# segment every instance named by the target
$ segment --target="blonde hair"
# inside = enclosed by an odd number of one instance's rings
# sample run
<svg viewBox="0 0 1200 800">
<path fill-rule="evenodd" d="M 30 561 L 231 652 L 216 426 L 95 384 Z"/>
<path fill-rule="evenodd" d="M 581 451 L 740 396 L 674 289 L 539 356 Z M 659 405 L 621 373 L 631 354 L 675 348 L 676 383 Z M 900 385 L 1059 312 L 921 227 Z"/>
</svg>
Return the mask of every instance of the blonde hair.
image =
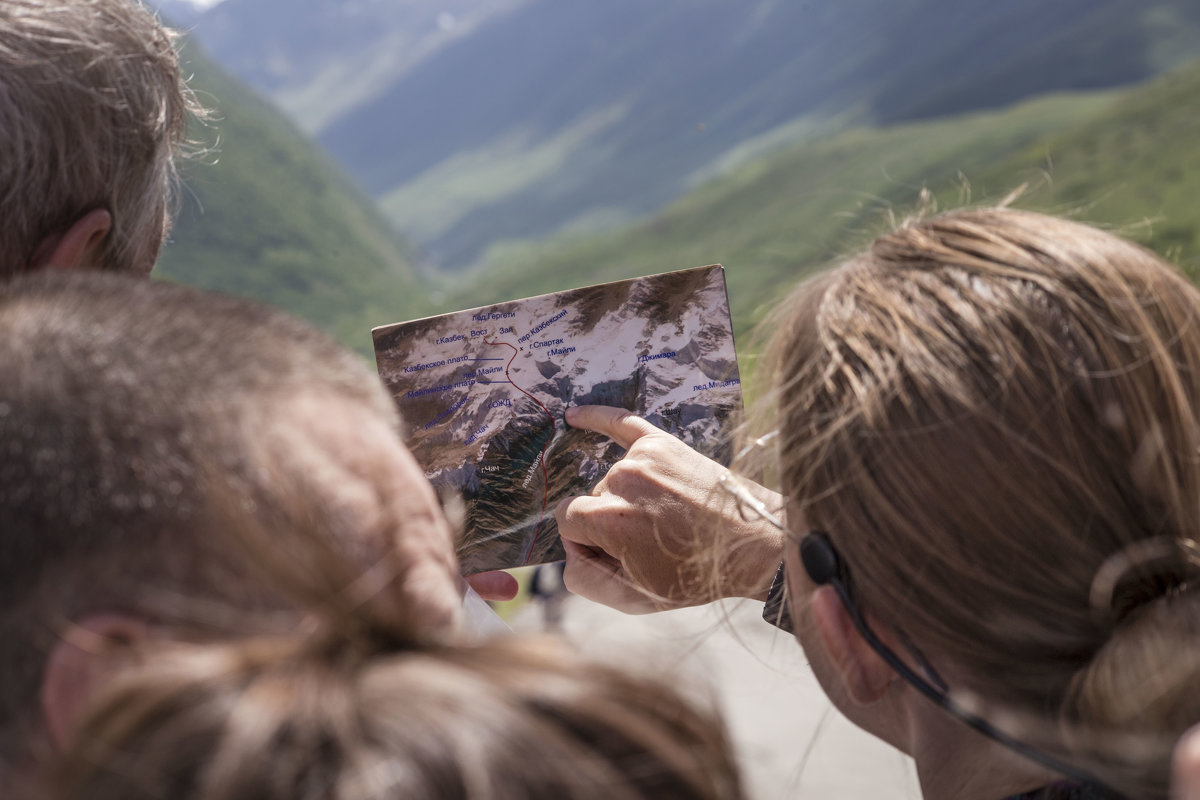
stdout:
<svg viewBox="0 0 1200 800">
<path fill-rule="evenodd" d="M 560 640 L 510 637 L 474 645 L 436 643 L 421 635 L 410 608 L 391 590 L 402 565 L 388 552 L 363 573 L 345 554 L 342 546 L 315 526 L 323 514 L 297 495 L 293 517 L 301 524 L 280 537 L 230 506 L 229 544 L 279 593 L 292 599 L 303 620 L 292 632 L 197 645 L 165 645 L 145 651 L 139 665 L 119 675 L 89 713 L 64 760 L 53 766 L 49 799 L 146 800 L 169 797 L 175 800 L 382 800 L 417 797 L 432 800 L 737 800 L 742 796 L 729 745 L 716 718 L 695 709 L 666 685 L 585 661 Z"/>
<path fill-rule="evenodd" d="M 149 654 L 142 669 L 125 674 L 86 722 L 66 763 L 58 767 L 56 798 L 214 800 L 251 796 L 263 800 L 382 800 L 404 798 L 500 800 L 608 800 L 732 800 L 741 796 L 727 745 L 710 719 L 693 711 L 664 688 L 580 659 L 558 640 L 509 638 L 474 646 L 408 647 L 374 652 L 310 640 L 240 642 Z"/>
<path fill-rule="evenodd" d="M 124 270 L 148 266 L 166 231 L 176 174 L 173 160 L 185 143 L 187 114 L 202 111 L 180 76 L 174 36 L 137 0 L 6 0 L 0 6 L 0 153 L 0 220 L 0 278 L 27 269 L 41 241 L 64 232 L 86 212 L 101 207 L 112 213 L 113 225 L 101 256 L 104 269 Z"/>
<path fill-rule="evenodd" d="M 1088 226 L 1028 212 L 993 209 L 956 212 L 903 225 L 836 269 L 798 288 L 778 319 L 770 359 L 776 377 L 782 483 L 792 517 L 827 533 L 848 564 L 856 599 L 868 614 L 909 638 L 933 660 L 954 664 L 986 705 L 1062 724 L 1049 746 L 1092 764 L 1099 775 L 1134 796 L 1165 797 L 1171 744 L 1200 714 L 1200 595 L 1193 580 L 1200 519 L 1200 293 L 1174 268 L 1142 247 Z"/>
</svg>

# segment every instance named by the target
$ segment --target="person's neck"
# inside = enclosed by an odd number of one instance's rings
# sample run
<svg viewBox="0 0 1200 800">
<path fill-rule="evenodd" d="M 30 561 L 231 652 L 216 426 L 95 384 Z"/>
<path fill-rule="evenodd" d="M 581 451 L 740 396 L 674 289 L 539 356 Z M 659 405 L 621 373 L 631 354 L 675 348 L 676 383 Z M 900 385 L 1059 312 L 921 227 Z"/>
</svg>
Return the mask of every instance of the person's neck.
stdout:
<svg viewBox="0 0 1200 800">
<path fill-rule="evenodd" d="M 1057 775 L 1034 763 L 968 727 L 922 697 L 914 696 L 910 706 L 907 750 L 914 758 L 924 800 L 997 800 L 1037 789 L 1060 779 Z"/>
</svg>

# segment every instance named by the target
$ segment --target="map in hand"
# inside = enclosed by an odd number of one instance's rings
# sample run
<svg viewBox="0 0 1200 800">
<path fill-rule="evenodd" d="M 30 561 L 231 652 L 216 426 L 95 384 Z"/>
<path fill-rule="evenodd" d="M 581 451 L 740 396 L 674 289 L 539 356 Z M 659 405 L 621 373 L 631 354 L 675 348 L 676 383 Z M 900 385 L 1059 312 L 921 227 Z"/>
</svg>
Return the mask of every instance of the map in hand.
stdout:
<svg viewBox="0 0 1200 800">
<path fill-rule="evenodd" d="M 728 457 L 727 424 L 741 408 L 741 390 L 722 266 L 710 266 L 577 289 L 373 329 L 377 366 L 409 429 L 408 445 L 436 488 L 457 493 L 465 503 L 466 521 L 457 549 L 464 574 L 557 560 L 564 557 L 554 516 L 555 505 L 565 496 L 589 492 L 624 451 L 604 436 L 567 427 L 563 417 L 566 407 L 591 404 L 617 406 L 637 413 L 717 461 Z"/>
</svg>

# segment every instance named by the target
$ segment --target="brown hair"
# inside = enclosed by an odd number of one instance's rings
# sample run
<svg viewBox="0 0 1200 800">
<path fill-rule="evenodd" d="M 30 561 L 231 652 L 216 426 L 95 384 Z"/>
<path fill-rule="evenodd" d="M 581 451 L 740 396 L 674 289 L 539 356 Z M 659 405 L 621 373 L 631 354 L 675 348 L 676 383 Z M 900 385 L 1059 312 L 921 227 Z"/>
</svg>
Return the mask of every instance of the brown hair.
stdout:
<svg viewBox="0 0 1200 800">
<path fill-rule="evenodd" d="M 258 598 L 239 566 L 214 540 L 211 500 L 214 488 L 233 493 L 256 514 L 285 526 L 288 512 L 272 477 L 263 474 L 254 447 L 269 446 L 289 422 L 279 408 L 308 392 L 336 398 L 361 409 L 362 417 L 398 429 L 394 405 L 362 360 L 305 323 L 246 300 L 118 274 L 52 271 L 20 275 L 0 286 L 0 529 L 0 735 L 0 770 L 23 751 L 37 722 L 36 700 L 46 654 L 66 621 L 102 611 L 128 614 L 152 622 L 206 625 L 196 604 L 176 606 L 171 599 L 186 594 L 251 606 Z M 354 521 L 334 507 L 324 521 L 331 531 L 353 539 Z M 320 475 L 296 475 L 297 491 L 313 491 Z M 214 465 L 207 476 L 197 471 L 197 464 Z M 236 618 L 222 615 L 216 632 Z"/>
<path fill-rule="evenodd" d="M 165 232 L 175 175 L 173 160 L 185 142 L 187 115 L 201 110 L 181 79 L 173 32 L 161 26 L 152 14 L 136 0 L 5 0 L 0 9 L 0 172 L 0 278 L 27 269 L 40 242 L 63 232 L 87 211 L 104 207 L 114 216 L 102 256 L 104 269 L 122 270 L 148 267 Z"/>
<path fill-rule="evenodd" d="M 371 653 L 294 641 L 249 641 L 146 655 L 142 668 L 124 674 L 81 728 L 75 749 L 58 769 L 55 798 L 217 800 L 251 796 L 260 800 L 321 800 L 407 798 L 518 800 L 591 798 L 689 800 L 741 797 L 727 744 L 712 720 L 690 709 L 668 689 L 582 660 L 558 640 L 506 638 L 479 645 Z"/>
<path fill-rule="evenodd" d="M 1072 733 L 1049 736 L 1066 755 L 1095 757 L 1096 771 L 1134 796 L 1165 797 L 1171 743 L 1200 715 L 1200 646 L 1196 638 L 1200 608 L 1193 555 L 1200 526 L 1200 293 L 1174 268 L 1140 246 L 1089 226 L 1028 212 L 997 209 L 962 211 L 911 222 L 877 239 L 866 252 L 798 289 L 779 317 L 771 355 L 778 387 L 782 485 L 794 516 L 827 533 L 847 563 L 857 600 L 872 617 L 907 636 L 932 659 L 956 665 L 985 704 L 1059 722 Z M 1147 747 L 1130 748 L 1131 735 Z"/>
<path fill-rule="evenodd" d="M 286 533 L 290 548 L 281 551 L 270 528 L 232 517 L 225 537 L 256 567 L 262 579 L 293 599 L 306 621 L 290 634 L 148 650 L 139 666 L 119 676 L 89 713 L 64 761 L 55 767 L 52 800 L 168 798 L 175 800 L 380 800 L 416 797 L 443 800 L 735 800 L 741 797 L 736 769 L 719 722 L 686 703 L 669 687 L 584 661 L 559 640 L 508 637 L 477 645 L 430 645 L 417 639 L 411 609 L 391 591 L 396 568 L 386 554 L 366 573 L 360 575 L 321 528 L 302 523 Z M 296 495 L 293 519 L 314 522 L 320 515 L 305 512 L 306 499 Z"/>
</svg>

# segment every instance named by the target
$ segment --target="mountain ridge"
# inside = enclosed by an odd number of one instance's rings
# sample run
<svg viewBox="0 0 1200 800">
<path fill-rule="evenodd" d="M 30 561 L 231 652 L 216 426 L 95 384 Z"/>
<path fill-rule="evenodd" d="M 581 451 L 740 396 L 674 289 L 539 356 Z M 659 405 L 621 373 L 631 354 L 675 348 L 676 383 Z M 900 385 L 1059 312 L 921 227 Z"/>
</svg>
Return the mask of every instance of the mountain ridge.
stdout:
<svg viewBox="0 0 1200 800">
<path fill-rule="evenodd" d="M 452 30 L 393 74 L 370 75 L 360 103 L 321 120 L 318 138 L 384 206 L 392 222 L 415 238 L 432 262 L 457 269 L 484 261 L 490 248 L 505 240 L 541 237 L 562 231 L 610 228 L 665 207 L 749 142 L 777 140 L 775 144 L 858 125 L 886 124 L 1002 106 L 1043 92 L 1122 85 L 1140 81 L 1200 51 L 1200 8 L 1188 0 L 1018 0 L 997 4 L 965 4 L 951 0 L 844 0 L 836 3 L 715 0 L 526 0 L 505 5 L 457 0 L 452 9 L 476 24 Z M 320 1 L 228 0 L 200 17 L 195 33 L 211 40 L 207 19 L 244 20 L 233 28 L 241 57 L 270 61 L 274 45 L 244 46 L 258 17 L 302 28 L 320 17 L 335 33 L 343 29 L 330 9 L 348 8 L 383 27 L 387 3 L 378 0 Z M 426 3 L 414 3 L 410 42 L 433 41 L 438 18 Z M 314 61 L 337 58 L 337 48 L 308 37 L 285 62 L 309 52 Z M 330 94 L 360 92 L 353 81 L 324 88 Z"/>
<path fill-rule="evenodd" d="M 652 217 L 609 233 L 524 243 L 498 253 L 485 270 L 445 279 L 445 307 L 467 307 L 603 281 L 715 262 L 724 263 L 739 342 L 790 283 L 862 248 L 870 239 L 913 211 L 999 201 L 1024 184 L 1029 184 L 1015 204 L 1109 226 L 1162 252 L 1196 276 L 1200 270 L 1200 64 L 1200 60 L 1143 85 L 1115 91 L 1046 95 L 1003 110 L 873 128 L 856 128 L 826 139 L 796 144 L 707 182 Z"/>
</svg>

